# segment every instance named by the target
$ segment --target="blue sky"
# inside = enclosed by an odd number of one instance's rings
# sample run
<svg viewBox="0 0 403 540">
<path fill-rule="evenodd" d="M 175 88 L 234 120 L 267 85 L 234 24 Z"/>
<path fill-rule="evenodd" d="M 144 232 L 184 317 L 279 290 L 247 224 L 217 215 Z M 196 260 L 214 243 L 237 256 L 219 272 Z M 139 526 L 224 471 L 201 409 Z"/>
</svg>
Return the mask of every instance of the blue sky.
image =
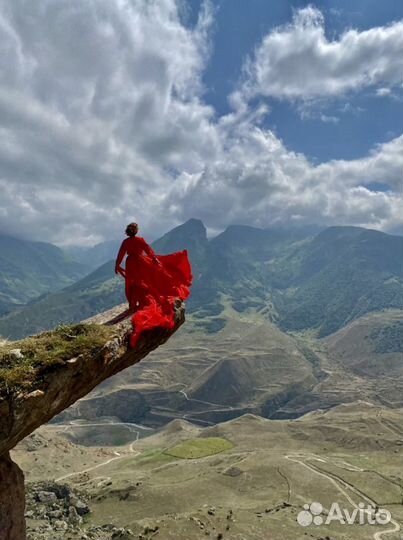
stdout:
<svg viewBox="0 0 403 540">
<path fill-rule="evenodd" d="M 201 218 L 212 235 L 235 223 L 265 228 L 285 224 L 354 225 L 392 232 L 402 231 L 401 206 L 403 158 L 402 108 L 403 40 L 402 0 L 334 0 L 327 2 L 288 2 L 284 0 L 51 0 L 0 0 L 0 232 L 57 243 L 88 245 L 121 235 L 127 222 L 138 221 L 145 236 L 152 239 L 190 218 Z"/>
<path fill-rule="evenodd" d="M 212 37 L 212 54 L 203 78 L 206 90 L 205 97 L 207 102 L 213 105 L 218 115 L 227 114 L 231 108 L 227 98 L 237 84 L 243 63 L 266 34 L 274 28 L 287 23 L 292 19 L 293 10 L 310 5 L 316 6 L 324 14 L 326 22 L 325 28 L 328 39 L 335 39 L 347 29 L 352 27 L 362 31 L 374 27 L 387 25 L 403 18 L 403 3 L 399 0 L 334 0 L 313 2 L 277 0 L 219 0 L 214 2 L 216 13 Z M 402 133 L 402 92 L 399 99 L 375 96 L 373 92 L 366 89 L 323 104 L 320 110 L 325 116 L 338 120 L 324 122 L 319 116 L 302 118 L 294 104 L 277 99 L 266 100 L 271 109 L 264 124 L 275 131 L 290 149 L 303 153 L 318 162 L 334 159 L 354 159 L 366 154 L 375 145 L 392 139 Z M 202 0 L 189 0 L 188 24 L 195 24 Z M 347 102 L 350 107 L 344 112 Z"/>
</svg>

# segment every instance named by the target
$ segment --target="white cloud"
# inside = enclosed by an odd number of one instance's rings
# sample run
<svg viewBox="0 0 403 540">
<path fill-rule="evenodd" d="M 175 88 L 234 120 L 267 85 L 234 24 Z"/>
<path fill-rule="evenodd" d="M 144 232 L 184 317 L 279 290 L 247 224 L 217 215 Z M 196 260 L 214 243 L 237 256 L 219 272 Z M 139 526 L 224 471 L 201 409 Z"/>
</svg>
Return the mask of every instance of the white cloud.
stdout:
<svg viewBox="0 0 403 540">
<path fill-rule="evenodd" d="M 273 30 L 265 36 L 245 68 L 245 79 L 241 92 L 244 101 L 258 95 L 293 100 L 310 100 L 318 98 L 339 96 L 347 92 L 381 85 L 383 94 L 387 88 L 402 84 L 403 60 L 403 22 L 397 22 L 388 26 L 373 28 L 361 32 L 351 29 L 342 34 L 337 40 L 329 41 L 325 33 L 325 21 L 321 11 L 311 6 L 295 12 L 292 23 Z"/>
<path fill-rule="evenodd" d="M 384 87 L 380 87 L 382 88 L 378 88 L 375 93 L 376 93 L 376 95 L 380 97 L 389 96 L 391 95 L 392 91 L 390 88 Z"/>
<path fill-rule="evenodd" d="M 71 239 L 76 222 L 83 223 L 82 234 L 93 238 L 95 229 L 99 237 L 115 235 L 125 220 L 135 218 L 148 226 L 155 217 L 154 210 L 173 180 L 166 170 L 199 169 L 219 144 L 211 120 L 214 111 L 201 100 L 201 75 L 208 56 L 208 29 L 213 19 L 208 2 L 202 11 L 196 28 L 191 30 L 182 25 L 175 0 L 114 0 L 84 0 L 76 3 L 69 0 L 33 2 L 3 0 L 0 5 L 0 50 L 8 52 L 0 56 L 0 182 L 3 187 L 1 229 L 24 234 L 28 227 L 31 234 L 60 242 Z"/>
<path fill-rule="evenodd" d="M 334 161 L 315 166 L 302 155 L 289 151 L 273 132 L 261 127 L 261 119 L 268 112 L 263 106 L 252 111 L 243 99 L 243 89 L 231 99 L 239 105 L 234 112 L 217 120 L 213 109 L 203 101 L 202 75 L 208 60 L 213 13 L 210 3 L 205 4 L 196 27 L 191 29 L 183 25 L 175 0 L 46 0 L 28 3 L 22 0 L 0 0 L 0 49 L 7 53 L 0 56 L 0 231 L 61 243 L 91 243 L 118 235 L 128 220 L 138 219 L 148 235 L 156 235 L 190 217 L 201 217 L 212 230 L 234 223 L 247 223 L 262 226 L 283 222 L 357 224 L 386 229 L 394 227 L 399 218 L 399 186 L 402 163 L 402 137 L 377 147 L 370 155 L 353 161 Z M 319 45 L 323 39 L 320 13 L 303 11 L 286 32 L 299 25 L 301 34 L 316 32 Z M 388 192 L 375 192 L 365 187 L 372 182 L 390 185 Z M 374 30 L 375 35 L 391 32 L 393 27 Z M 324 116 L 323 121 L 337 121 Z"/>
<path fill-rule="evenodd" d="M 375 148 L 369 156 L 354 160 L 335 160 L 315 166 L 301 154 L 290 152 L 272 132 L 260 128 L 246 120 L 231 127 L 229 133 L 226 127 L 220 126 L 227 144 L 223 154 L 200 173 L 183 177 L 169 195 L 169 202 L 184 219 L 196 215 L 219 228 L 229 223 L 244 223 L 263 227 L 278 223 L 311 224 L 347 224 L 389 230 L 401 224 L 401 196 L 403 161 L 403 136 Z M 390 187 L 385 191 L 374 191 L 365 186 L 379 182 Z"/>
</svg>

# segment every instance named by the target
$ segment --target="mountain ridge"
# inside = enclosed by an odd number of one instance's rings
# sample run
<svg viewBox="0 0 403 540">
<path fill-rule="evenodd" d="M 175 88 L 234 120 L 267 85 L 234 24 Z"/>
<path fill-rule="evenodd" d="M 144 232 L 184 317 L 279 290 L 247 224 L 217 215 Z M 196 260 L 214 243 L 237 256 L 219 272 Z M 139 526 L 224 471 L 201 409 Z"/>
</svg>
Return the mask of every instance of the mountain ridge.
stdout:
<svg viewBox="0 0 403 540">
<path fill-rule="evenodd" d="M 200 220 L 192 219 L 170 231 L 152 244 L 160 254 L 188 248 L 195 278 L 191 296 L 188 302 L 188 310 L 200 319 L 201 326 L 205 317 L 218 317 L 224 308 L 221 300 L 224 295 L 239 312 L 259 311 L 285 331 L 298 331 L 313 329 L 320 336 L 328 335 L 367 312 L 388 308 L 403 309 L 403 237 L 357 227 L 334 226 L 323 230 L 274 228 L 262 229 L 240 225 L 232 225 L 212 239 L 208 239 L 204 225 Z M 73 322 L 108 308 L 124 300 L 123 283 L 113 274 L 113 261 L 109 261 L 82 279 L 56 294 L 49 294 L 21 310 L 19 314 L 11 314 L 0 319 L 0 335 L 16 337 L 51 327 L 60 322 Z M 221 328 L 218 322 L 211 328 Z"/>
<path fill-rule="evenodd" d="M 82 277 L 87 271 L 87 267 L 67 256 L 60 248 L 49 243 L 24 240 L 0 233 L 0 316 L 36 298 L 45 293 L 60 289 Z"/>
</svg>

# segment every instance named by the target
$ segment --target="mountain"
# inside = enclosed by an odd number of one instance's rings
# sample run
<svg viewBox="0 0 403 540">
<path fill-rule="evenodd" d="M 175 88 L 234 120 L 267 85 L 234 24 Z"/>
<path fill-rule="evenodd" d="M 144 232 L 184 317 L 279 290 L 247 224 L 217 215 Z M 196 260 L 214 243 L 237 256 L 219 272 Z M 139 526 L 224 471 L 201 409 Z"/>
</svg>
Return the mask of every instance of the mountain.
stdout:
<svg viewBox="0 0 403 540">
<path fill-rule="evenodd" d="M 232 226 L 210 242 L 210 259 L 207 270 L 195 284 L 189 306 L 191 311 L 199 312 L 201 317 L 207 314 L 219 314 L 222 309 L 220 295 L 224 295 L 239 312 L 251 310 L 262 312 L 286 330 L 315 329 L 320 337 L 328 335 L 363 314 L 387 308 L 403 308 L 403 238 L 357 227 L 332 227 L 313 235 L 307 235 L 305 231 L 291 230 L 264 230 L 241 226 Z"/>
<path fill-rule="evenodd" d="M 298 330 L 317 327 L 319 336 L 326 336 L 366 313 L 387 308 L 403 308 L 403 238 L 376 231 L 353 227 L 332 227 L 320 233 L 306 244 L 298 247 L 275 262 L 271 271 L 271 281 L 278 288 L 273 300 L 279 311 L 279 324 L 287 330 Z"/>
<path fill-rule="evenodd" d="M 194 372 L 194 378 L 184 388 L 189 401 L 214 404 L 218 407 L 246 408 L 260 414 L 265 411 L 269 414 L 270 402 L 277 399 L 277 406 L 286 395 L 291 394 L 296 395 L 313 386 L 317 383 L 312 364 L 300 350 L 296 340 L 282 332 L 274 325 L 263 318 L 256 317 L 253 321 L 244 320 L 235 312 L 231 317 L 229 313 L 226 317 L 225 331 L 203 338 L 207 350 L 203 354 L 205 361 L 210 357 L 209 365 L 203 364 L 203 370 L 199 373 Z M 196 335 L 187 336 L 187 345 L 200 343 Z M 173 340 L 171 346 L 178 348 L 179 340 Z M 178 373 L 177 382 L 181 382 L 181 377 Z M 185 346 L 185 335 L 181 346 Z"/>
<path fill-rule="evenodd" d="M 187 249 L 192 266 L 194 271 L 195 277 L 198 280 L 201 274 L 205 269 L 210 257 L 210 244 L 207 238 L 207 233 L 204 225 L 201 220 L 191 219 L 185 223 L 173 229 L 157 240 L 153 243 L 153 247 L 158 254 L 166 254 Z"/>
<path fill-rule="evenodd" d="M 88 268 L 88 272 L 94 271 L 99 267 L 114 258 L 121 244 L 121 240 L 116 239 L 103 242 L 90 247 L 69 246 L 63 250 L 75 260 Z"/>
<path fill-rule="evenodd" d="M 270 291 L 271 287 L 268 274 L 268 266 L 271 261 L 310 236 L 313 228 L 291 229 L 260 229 L 248 226 L 232 225 L 210 241 L 209 261 L 203 274 L 194 285 L 189 304 L 190 311 L 200 310 L 200 315 L 207 314 L 218 314 L 222 309 L 221 298 L 222 294 L 231 299 L 232 305 L 240 311 L 250 308 L 254 310 L 265 310 L 269 316 L 272 309 Z"/>
<path fill-rule="evenodd" d="M 247 412 L 251 412 L 271 417 L 289 401 L 314 389 L 323 378 L 321 371 L 295 338 L 284 333 L 263 317 L 247 318 L 228 308 L 224 320 L 224 328 L 219 332 L 206 334 L 205 330 L 200 328 L 195 318 L 188 315 L 185 327 L 161 349 L 149 356 L 147 363 L 128 370 L 104 383 L 81 403 L 69 409 L 59 421 L 108 417 L 115 417 L 120 422 L 132 422 L 154 427 L 165 424 L 172 419 L 181 417 L 204 425 L 235 417 Z M 120 400 L 121 406 L 116 405 Z"/>
<path fill-rule="evenodd" d="M 191 255 L 192 264 L 197 265 L 206 259 L 206 250 L 209 244 L 207 238 L 206 230 L 202 222 L 196 219 L 190 219 L 189 221 L 175 228 L 167 233 L 153 244 L 157 252 L 161 254 L 188 249 Z M 123 239 L 115 239 L 100 243 L 88 248 L 84 247 L 73 246 L 65 248 L 65 252 L 77 261 L 85 265 L 92 272 L 102 265 L 116 258 L 117 253 Z"/>
<path fill-rule="evenodd" d="M 401 407 L 403 403 L 403 317 L 401 311 L 391 310 L 368 314 L 352 322 L 337 332 L 327 337 L 325 341 L 329 354 L 342 366 L 357 375 L 378 381 L 380 394 L 386 381 L 392 379 L 393 383 L 385 397 L 390 402 L 396 401 Z"/>
<path fill-rule="evenodd" d="M 87 267 L 80 263 L 76 262 L 57 247 L 48 243 L 23 240 L 0 234 L 0 316 L 46 293 L 60 289 L 72 283 L 87 273 Z"/>
<path fill-rule="evenodd" d="M 403 238 L 357 227 L 331 227 L 325 230 L 276 228 L 262 229 L 244 226 L 231 226 L 212 240 L 208 240 L 205 228 L 201 221 L 193 219 L 169 232 L 153 244 L 157 252 L 164 253 L 187 248 L 193 265 L 194 283 L 187 308 L 207 331 L 216 331 L 221 328 L 220 315 L 228 304 L 241 313 L 258 312 L 287 331 L 314 330 L 319 337 L 331 334 L 362 315 L 387 308 L 403 309 Z M 113 262 L 108 262 L 82 280 L 58 293 L 49 295 L 22 310 L 20 314 L 11 314 L 0 319 L 0 335 L 16 337 L 50 327 L 59 322 L 73 322 L 112 306 L 123 300 L 123 285 L 113 274 Z"/>
<path fill-rule="evenodd" d="M 124 288 L 122 278 L 114 275 L 114 261 L 111 260 L 80 280 L 58 292 L 46 295 L 17 312 L 6 315 L 0 319 L 0 335 L 12 339 L 20 338 L 24 336 L 51 328 L 61 323 L 69 323 L 79 321 L 112 307 L 124 301 Z M 202 269 L 204 261 L 209 261 L 207 253 L 209 245 L 205 228 L 201 221 L 193 219 L 172 230 L 152 245 L 158 253 L 166 253 L 185 249 L 189 249 L 191 259 L 194 265 L 194 272 L 197 281 L 197 268 Z"/>
<path fill-rule="evenodd" d="M 0 319 L 0 335 L 7 338 L 16 339 L 54 327 L 62 323 L 69 323 L 79 321 L 117 305 L 125 300 L 122 278 L 116 277 L 114 273 L 114 262 L 110 261 L 72 285 L 60 291 L 46 295 L 19 311 L 11 313 Z"/>
</svg>

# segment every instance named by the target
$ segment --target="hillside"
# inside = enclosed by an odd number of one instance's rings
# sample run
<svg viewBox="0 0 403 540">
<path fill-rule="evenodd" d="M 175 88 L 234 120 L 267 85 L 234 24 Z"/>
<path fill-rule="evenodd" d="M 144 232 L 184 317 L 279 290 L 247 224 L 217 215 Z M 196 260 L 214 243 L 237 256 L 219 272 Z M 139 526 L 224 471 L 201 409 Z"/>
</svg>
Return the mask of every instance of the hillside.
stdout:
<svg viewBox="0 0 403 540">
<path fill-rule="evenodd" d="M 76 262 L 57 247 L 48 243 L 23 240 L 0 234 L 0 316 L 46 293 L 60 289 L 74 282 L 87 273 L 86 265 Z"/>
<path fill-rule="evenodd" d="M 240 314 L 227 306 L 220 319 L 224 324 L 222 329 L 211 334 L 199 327 L 199 320 L 192 315 L 188 315 L 186 327 L 171 339 L 167 345 L 149 356 L 147 362 L 114 377 L 102 384 L 83 401 L 70 408 L 57 418 L 55 422 L 80 421 L 83 429 L 97 418 L 97 422 L 113 417 L 116 421 L 140 423 L 146 427 L 159 427 L 176 418 L 183 418 L 202 426 L 209 425 L 236 417 L 249 412 L 269 418 L 285 419 L 296 418 L 317 409 L 326 409 L 361 399 L 376 405 L 382 404 L 391 407 L 403 407 L 403 353 L 382 351 L 378 347 L 385 342 L 383 337 L 369 338 L 365 336 L 388 336 L 403 319 L 403 312 L 394 310 L 375 313 L 359 318 L 344 329 L 322 340 L 305 334 L 288 335 L 260 315 Z"/>
<path fill-rule="evenodd" d="M 249 320 L 228 309 L 224 328 L 218 332 L 206 335 L 204 330 L 200 330 L 194 317 L 188 315 L 186 327 L 169 341 L 163 350 L 151 354 L 146 363 L 110 379 L 101 385 L 83 401 L 72 407 L 56 418 L 56 423 L 73 420 L 88 421 L 113 417 L 121 422 L 130 421 L 152 427 L 163 425 L 175 418 L 183 418 L 204 425 L 235 417 L 248 412 L 271 416 L 290 400 L 311 390 L 319 383 L 323 375 L 308 355 L 304 354 L 296 340 L 282 332 L 262 317 L 254 320 Z M 130 403 L 137 403 L 133 408 Z"/>
<path fill-rule="evenodd" d="M 403 407 L 403 315 L 402 311 L 389 310 L 381 313 L 372 313 L 358 319 L 324 340 L 325 345 L 328 352 L 336 362 L 346 370 L 355 375 L 373 382 L 377 387 L 379 397 L 385 405 L 392 407 Z"/>
<path fill-rule="evenodd" d="M 315 412 L 296 420 L 267 420 L 251 414 L 210 427 L 199 428 L 183 420 L 175 420 L 160 430 L 139 436 L 136 425 L 118 426 L 111 422 L 102 424 L 104 433 L 119 428 L 127 433 L 127 440 L 122 444 L 107 447 L 78 445 L 70 443 L 69 432 L 79 432 L 77 425 L 43 426 L 35 436 L 18 445 L 13 457 L 28 470 L 29 492 L 34 493 L 38 488 L 36 482 L 45 478 L 58 480 L 46 484 L 48 490 L 76 490 L 87 502 L 88 510 L 79 532 L 97 540 L 123 537 L 127 540 L 152 537 L 181 540 L 209 538 L 228 540 L 243 538 L 250 540 L 269 538 L 292 540 L 303 538 L 344 540 L 351 539 L 360 540 L 388 538 L 395 540 L 400 536 L 403 516 L 401 501 L 401 481 L 403 432 L 401 428 L 403 414 L 401 409 L 389 410 L 359 401 L 324 412 Z M 351 513 L 362 502 L 366 508 L 385 508 L 391 512 L 393 521 L 385 525 L 354 524 L 341 526 L 338 522 L 304 527 L 298 524 L 297 517 L 304 504 L 319 501 L 325 509 L 321 516 L 326 517 L 332 503 L 336 501 Z M 52 515 L 46 519 L 48 530 L 41 529 L 41 521 L 33 501 L 29 507 L 33 511 L 28 523 L 31 533 L 39 540 L 59 540 L 65 533 L 58 531 Z M 73 537 L 79 531 L 68 525 Z M 56 502 L 62 506 L 63 498 Z"/>
<path fill-rule="evenodd" d="M 320 337 L 328 335 L 365 313 L 386 308 L 403 308 L 403 238 L 356 227 L 332 227 L 308 237 L 306 231 L 262 230 L 245 227 L 230 227 L 211 241 L 212 255 L 208 270 L 196 285 L 190 306 L 202 312 L 220 310 L 217 298 L 222 291 L 229 296 L 234 307 L 240 311 L 256 310 L 266 313 L 268 318 L 277 322 L 285 330 L 315 329 Z"/>
<path fill-rule="evenodd" d="M 243 408 L 260 412 L 269 408 L 268 402 L 276 400 L 280 403 L 286 394 L 297 394 L 314 386 L 317 382 L 313 367 L 299 349 L 297 342 L 263 319 L 250 321 L 240 319 L 235 315 L 227 319 L 225 329 L 217 334 L 211 339 L 204 339 L 205 346 L 210 349 L 210 356 L 215 350 L 216 354 L 210 366 L 206 368 L 185 387 L 186 393 L 190 400 L 198 401 L 236 408 Z"/>
<path fill-rule="evenodd" d="M 272 276 L 276 279 L 281 276 L 282 284 L 279 288 L 281 295 L 276 294 L 277 303 L 280 314 L 280 323 L 283 328 L 295 330 L 307 328 L 317 328 L 320 336 L 326 336 L 367 312 L 378 311 L 385 308 L 403 308 L 403 238 L 389 235 L 380 232 L 351 227 L 332 227 L 320 233 L 306 245 L 298 248 L 275 263 Z"/>
<path fill-rule="evenodd" d="M 67 288 L 55 293 L 46 295 L 15 313 L 11 313 L 0 319 L 0 335 L 10 339 L 19 339 L 25 336 L 52 328 L 63 323 L 73 323 L 89 317 L 97 313 L 104 311 L 125 300 L 122 279 L 114 275 L 114 262 L 107 263 Z"/>
</svg>

